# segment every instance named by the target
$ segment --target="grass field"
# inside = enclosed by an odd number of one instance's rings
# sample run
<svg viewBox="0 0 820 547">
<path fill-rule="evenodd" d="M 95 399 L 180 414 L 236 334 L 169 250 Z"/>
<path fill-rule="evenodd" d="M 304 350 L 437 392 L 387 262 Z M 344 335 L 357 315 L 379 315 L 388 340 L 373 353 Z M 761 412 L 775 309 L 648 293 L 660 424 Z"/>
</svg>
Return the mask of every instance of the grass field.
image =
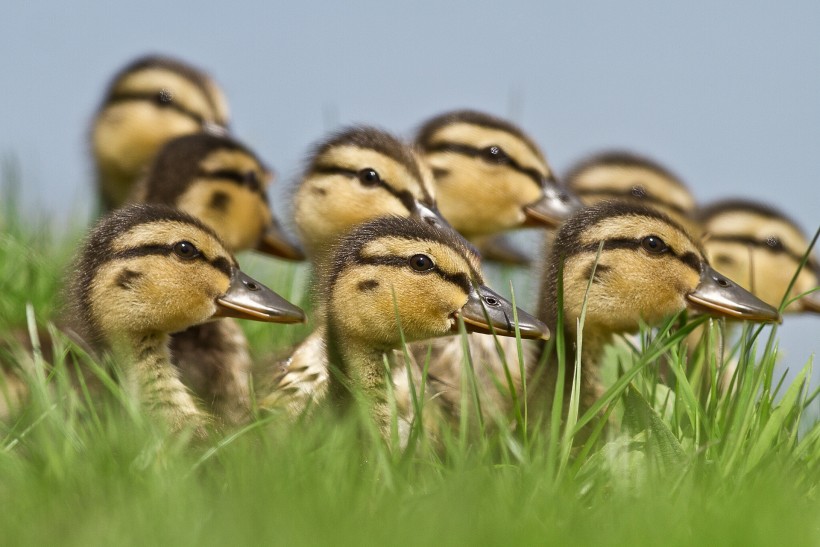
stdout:
<svg viewBox="0 0 820 547">
<path fill-rule="evenodd" d="M 678 317 L 659 329 L 643 331 L 638 348 L 622 344 L 607 354 L 607 372 L 612 386 L 595 409 L 607 413 L 617 433 L 573 449 L 573 432 L 587 422 L 601 426 L 603 418 L 591 413 L 552 427 L 498 428 L 475 435 L 444 432 L 441 448 L 435 449 L 422 438 L 403 453 L 374 440 L 374 433 L 353 416 L 345 420 L 320 419 L 289 426 L 276 416 L 265 416 L 241 431 L 226 431 L 198 444 L 169 435 L 142 418 L 132 401 L 112 382 L 101 402 L 70 387 L 60 339 L 55 366 L 48 373 L 37 358 L 11 357 L 27 374 L 32 397 L 22 415 L 0 426 L 0 541 L 3 545 L 298 544 L 595 544 L 820 545 L 820 397 L 807 389 L 812 363 L 788 363 L 801 371 L 789 385 L 774 373 L 778 359 L 777 328 L 748 326 L 723 354 L 715 350 L 720 322 L 715 322 L 693 362 L 687 364 L 682 340 L 694 322 L 682 328 Z M 56 315 L 60 282 L 82 229 L 55 236 L 47 226 L 21 221 L 7 190 L 0 208 L 0 333 L 35 322 L 44 327 Z M 284 296 L 306 299 L 306 269 L 245 255 L 240 263 Z M 253 346 L 260 355 L 286 348 L 307 331 L 260 324 L 245 324 Z M 716 390 L 717 371 L 732 359 L 739 361 L 731 395 Z M 658 383 L 658 363 L 665 358 L 675 379 L 672 389 Z"/>
</svg>

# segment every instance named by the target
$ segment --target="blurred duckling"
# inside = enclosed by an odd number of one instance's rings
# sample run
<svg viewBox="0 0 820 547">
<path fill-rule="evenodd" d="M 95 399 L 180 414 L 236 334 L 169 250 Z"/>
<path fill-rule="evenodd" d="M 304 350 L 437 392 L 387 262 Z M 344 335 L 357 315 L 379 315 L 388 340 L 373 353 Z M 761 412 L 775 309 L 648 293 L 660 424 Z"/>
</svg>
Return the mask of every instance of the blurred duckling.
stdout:
<svg viewBox="0 0 820 547">
<path fill-rule="evenodd" d="M 146 56 L 133 61 L 117 73 L 108 86 L 102 103 L 94 117 L 91 130 L 91 145 L 97 176 L 98 190 L 103 207 L 107 210 L 122 206 L 137 179 L 142 175 L 161 146 L 174 137 L 205 131 L 224 133 L 229 123 L 228 105 L 223 92 L 214 80 L 204 72 L 180 60 L 161 56 Z"/>
<path fill-rule="evenodd" d="M 696 208 L 696 200 L 683 180 L 661 164 L 647 157 L 624 151 L 613 150 L 600 152 L 589 156 L 572 166 L 568 171 L 564 179 L 568 187 L 577 194 L 586 205 L 612 200 L 625 201 L 654 208 L 665 214 L 697 236 L 701 233 L 701 228 L 694 219 Z"/>
<path fill-rule="evenodd" d="M 810 243 L 799 227 L 783 213 L 766 205 L 746 200 L 725 200 L 711 204 L 700 211 L 698 217 L 705 231 L 704 248 L 711 262 L 765 302 L 779 306 L 800 263 Z M 820 266 L 815 256 L 809 256 L 809 260 L 798 276 L 788 296 L 789 300 L 820 286 Z M 806 312 L 820 313 L 820 293 L 816 291 L 794 301 L 785 308 L 785 313 Z"/>
<path fill-rule="evenodd" d="M 288 240 L 271 211 L 266 192 L 267 183 L 272 177 L 271 172 L 249 148 L 230 137 L 200 133 L 171 139 L 159 152 L 146 177 L 137 183 L 132 199 L 138 202 L 165 204 L 176 208 L 198 219 L 215 232 L 231 253 L 252 249 L 290 260 L 300 260 L 305 257 L 300 248 Z M 221 319 L 191 327 L 172 336 L 171 349 L 174 363 L 179 367 L 182 380 L 222 421 L 231 424 L 241 423 L 250 416 L 250 377 L 252 362 L 246 338 L 237 322 L 231 319 Z"/>
<path fill-rule="evenodd" d="M 404 359 L 395 350 L 401 347 L 402 339 L 412 341 L 458 332 L 460 320 L 468 331 L 486 332 L 493 328 L 499 335 L 513 336 L 513 327 L 509 319 L 513 314 L 512 304 L 482 284 L 482 279 L 472 249 L 460 238 L 413 218 L 388 217 L 378 219 L 357 228 L 339 241 L 321 273 L 320 291 L 323 358 L 331 370 L 327 387 L 314 395 L 315 400 L 335 409 L 345 409 L 359 393 L 365 397 L 374 421 L 385 440 L 390 437 L 392 419 L 388 397 L 386 362 L 390 365 L 392 379 L 406 377 Z M 546 338 L 550 335 L 544 324 L 521 310 L 517 310 L 522 336 L 529 338 Z M 413 417 L 409 401 L 399 405 L 399 434 L 402 445 L 406 443 Z"/>
<path fill-rule="evenodd" d="M 556 228 L 582 205 L 578 198 L 560 184 L 538 145 L 517 126 L 507 121 L 485 113 L 469 110 L 458 110 L 436 116 L 425 122 L 417 132 L 415 143 L 433 172 L 440 211 L 453 227 L 478 247 L 484 259 L 519 265 L 529 264 L 530 258 L 512 245 L 500 233 L 523 227 Z"/>
<path fill-rule="evenodd" d="M 234 317 L 268 322 L 289 323 L 305 321 L 303 311 L 241 272 L 236 261 L 212 230 L 189 215 L 161 205 L 132 205 L 119 210 L 104 218 L 93 228 L 79 252 L 68 289 L 69 327 L 97 353 L 110 355 L 120 363 L 128 388 L 134 391 L 146 410 L 164 421 L 173 432 L 190 426 L 202 436 L 209 417 L 197 405 L 192 395 L 180 380 L 169 350 L 170 334 L 217 317 Z"/>
</svg>

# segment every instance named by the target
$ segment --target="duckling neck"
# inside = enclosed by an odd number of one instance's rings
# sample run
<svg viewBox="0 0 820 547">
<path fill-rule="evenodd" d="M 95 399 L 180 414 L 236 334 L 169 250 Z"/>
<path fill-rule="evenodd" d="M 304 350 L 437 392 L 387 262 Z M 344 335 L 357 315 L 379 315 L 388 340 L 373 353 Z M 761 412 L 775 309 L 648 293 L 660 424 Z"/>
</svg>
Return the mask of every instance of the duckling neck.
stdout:
<svg viewBox="0 0 820 547">
<path fill-rule="evenodd" d="M 188 426 L 194 426 L 199 429 L 204 425 L 205 417 L 197 407 L 190 393 L 180 380 L 177 369 L 173 366 L 169 349 L 170 337 L 167 333 L 154 332 L 119 338 L 111 344 L 112 353 L 124 366 L 126 384 L 137 396 L 139 401 L 151 412 L 163 419 L 174 432 Z"/>
<path fill-rule="evenodd" d="M 357 395 L 363 395 L 371 415 L 382 434 L 386 436 L 389 432 L 391 414 L 387 396 L 387 377 L 385 369 L 385 358 L 392 371 L 395 367 L 393 351 L 384 351 L 364 342 L 343 336 L 331 319 L 327 326 L 327 345 L 328 359 L 331 370 L 328 394 L 330 403 L 345 409 L 349 408 Z"/>
<path fill-rule="evenodd" d="M 599 330 L 592 325 L 586 324 L 582 332 L 580 362 L 581 369 L 580 406 L 582 412 L 594 403 L 601 393 L 599 374 L 599 361 L 605 346 L 613 340 L 612 333 Z M 555 265 L 556 261 L 552 259 L 553 266 L 547 269 L 543 278 L 539 312 L 539 318 L 547 324 L 554 337 L 558 330 L 558 269 Z M 563 319 L 564 353 L 566 368 L 563 385 L 565 406 L 572 386 L 575 365 L 578 355 L 578 346 L 577 317 L 564 315 Z M 545 387 L 548 393 L 556 389 L 558 358 L 554 351 L 547 361 L 548 372 L 541 376 L 547 383 Z M 548 347 L 546 342 L 542 342 L 540 356 Z M 564 294 L 562 301 L 566 298 Z"/>
</svg>

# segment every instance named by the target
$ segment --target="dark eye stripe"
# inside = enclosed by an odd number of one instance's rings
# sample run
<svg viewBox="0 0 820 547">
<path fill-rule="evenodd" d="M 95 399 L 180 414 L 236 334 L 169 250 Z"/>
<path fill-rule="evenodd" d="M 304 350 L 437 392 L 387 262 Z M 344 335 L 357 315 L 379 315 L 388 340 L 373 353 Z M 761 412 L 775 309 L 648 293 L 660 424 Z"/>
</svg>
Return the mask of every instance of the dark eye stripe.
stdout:
<svg viewBox="0 0 820 547">
<path fill-rule="evenodd" d="M 468 276 L 463 273 L 457 273 L 453 274 L 445 272 L 435 265 L 433 268 L 422 273 L 432 273 L 438 276 L 444 280 L 457 286 L 467 294 L 470 293 L 472 285 Z M 365 257 L 357 256 L 356 263 L 364 265 L 381 265 L 392 266 L 402 268 L 408 268 L 408 259 L 403 257 L 393 256 Z"/>
<path fill-rule="evenodd" d="M 214 180 L 228 180 L 242 187 L 247 188 L 263 197 L 267 202 L 267 196 L 258 177 L 255 176 L 249 179 L 245 173 L 232 169 L 220 169 L 212 171 L 201 171 L 198 176 L 202 178 Z"/>
<path fill-rule="evenodd" d="M 200 125 L 204 126 L 206 122 L 202 115 L 187 108 L 172 99 L 166 102 L 160 99 L 160 92 L 122 92 L 114 95 L 108 99 L 107 104 L 115 104 L 123 102 L 150 102 L 162 108 L 167 108 L 175 111 L 191 119 Z"/>
<path fill-rule="evenodd" d="M 431 153 L 438 152 L 451 152 L 471 157 L 480 157 L 484 154 L 482 149 L 462 144 L 441 142 L 427 147 L 426 151 Z M 545 176 L 533 168 L 524 167 L 513 158 L 507 154 L 507 160 L 504 164 L 516 171 L 521 173 L 527 176 L 537 184 L 539 188 L 543 187 L 545 180 Z"/>
<path fill-rule="evenodd" d="M 379 182 L 374 185 L 382 188 L 401 201 L 404 207 L 411 213 L 415 210 L 415 204 L 416 200 L 412 194 L 406 190 L 398 190 L 394 188 L 385 179 L 380 178 Z M 359 178 L 359 171 L 339 167 L 329 166 L 318 166 L 313 171 L 317 173 L 327 175 L 340 175 L 347 176 L 351 178 Z"/>
<path fill-rule="evenodd" d="M 623 198 L 652 203 L 664 206 L 682 215 L 686 216 L 690 213 L 680 205 L 666 201 L 656 196 L 645 193 L 639 198 L 636 198 L 631 188 L 626 190 L 611 188 L 602 188 L 598 189 L 574 189 L 579 196 L 600 196 L 616 198 Z"/>
<path fill-rule="evenodd" d="M 603 251 L 621 249 L 638 250 L 642 248 L 642 244 L 643 238 L 636 239 L 620 238 L 609 239 L 604 241 Z M 687 252 L 681 255 L 676 253 L 670 246 L 666 252 L 655 256 L 663 256 L 672 257 L 678 260 L 698 273 L 701 273 L 701 261 L 693 252 Z M 597 253 L 599 246 L 599 242 L 582 246 L 569 254 L 569 256 L 576 254 L 587 253 Z"/>
<path fill-rule="evenodd" d="M 715 241 L 733 243 L 737 243 L 763 249 L 776 254 L 785 254 L 798 263 L 803 260 L 803 254 L 798 253 L 782 244 L 775 246 L 770 245 L 766 240 L 760 240 L 749 236 L 735 235 L 709 235 L 708 242 Z M 813 256 L 810 256 L 807 265 L 815 271 L 820 271 L 818 265 Z"/>
<path fill-rule="evenodd" d="M 109 260 L 120 260 L 152 255 L 163 256 L 168 256 L 174 253 L 173 245 L 144 245 L 139 247 L 135 247 L 116 252 L 111 256 Z M 200 260 L 225 274 L 228 278 L 232 276 L 232 266 L 230 262 L 223 257 L 219 257 L 209 260 L 202 252 L 191 260 Z"/>
</svg>

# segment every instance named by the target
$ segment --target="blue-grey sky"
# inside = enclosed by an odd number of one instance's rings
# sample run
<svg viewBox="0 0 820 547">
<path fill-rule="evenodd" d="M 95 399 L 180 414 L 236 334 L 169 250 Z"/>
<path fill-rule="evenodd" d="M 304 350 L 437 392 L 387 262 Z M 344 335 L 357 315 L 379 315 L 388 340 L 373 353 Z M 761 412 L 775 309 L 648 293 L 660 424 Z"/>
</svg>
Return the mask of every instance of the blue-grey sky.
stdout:
<svg viewBox="0 0 820 547">
<path fill-rule="evenodd" d="M 686 2 L 624 1 L 558 2 L 417 1 L 398 4 L 379 1 L 311 2 L 175 2 L 147 0 L 122 4 L 81 0 L 73 2 L 18 2 L 5 6 L 0 24 L 0 154 L 19 158 L 27 204 L 61 220 L 90 202 L 91 175 L 86 142 L 87 125 L 110 75 L 133 57 L 154 51 L 174 55 L 207 69 L 225 88 L 232 107 L 234 131 L 281 173 L 276 195 L 298 170 L 307 147 L 337 123 L 369 122 L 406 135 L 426 117 L 451 108 L 472 107 L 513 118 L 540 143 L 559 173 L 586 153 L 609 147 L 624 147 L 652 156 L 683 176 L 702 202 L 726 196 L 752 197 L 786 210 L 809 232 L 820 226 L 820 5 L 815 2 Z M 788 365 L 798 367 L 820 346 L 820 317 L 788 318 L 780 331 Z"/>
</svg>

